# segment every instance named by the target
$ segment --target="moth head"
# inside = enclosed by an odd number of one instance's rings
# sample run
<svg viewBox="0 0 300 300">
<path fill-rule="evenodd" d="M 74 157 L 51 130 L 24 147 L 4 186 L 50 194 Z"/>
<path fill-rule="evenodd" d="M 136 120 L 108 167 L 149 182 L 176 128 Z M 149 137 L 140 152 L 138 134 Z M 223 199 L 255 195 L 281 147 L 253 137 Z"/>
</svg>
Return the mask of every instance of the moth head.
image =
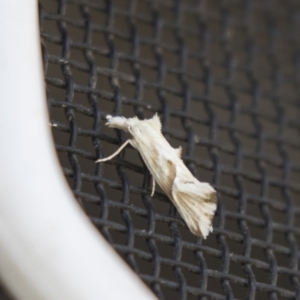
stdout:
<svg viewBox="0 0 300 300">
<path fill-rule="evenodd" d="M 136 117 L 127 119 L 123 117 L 119 116 L 114 117 L 110 116 L 107 116 L 107 121 L 106 125 L 111 128 L 115 128 L 123 130 L 127 132 L 130 132 L 131 128 L 134 128 L 135 126 L 139 121 Z"/>
<path fill-rule="evenodd" d="M 129 118 L 128 119 L 123 117 L 117 116 L 116 117 L 108 116 L 107 117 L 108 122 L 106 124 L 108 127 L 121 129 L 132 134 L 132 136 L 136 137 L 141 136 L 148 135 L 154 132 L 159 133 L 161 132 L 161 125 L 160 120 L 157 114 L 155 114 L 151 119 L 139 120 L 137 117 Z"/>
</svg>

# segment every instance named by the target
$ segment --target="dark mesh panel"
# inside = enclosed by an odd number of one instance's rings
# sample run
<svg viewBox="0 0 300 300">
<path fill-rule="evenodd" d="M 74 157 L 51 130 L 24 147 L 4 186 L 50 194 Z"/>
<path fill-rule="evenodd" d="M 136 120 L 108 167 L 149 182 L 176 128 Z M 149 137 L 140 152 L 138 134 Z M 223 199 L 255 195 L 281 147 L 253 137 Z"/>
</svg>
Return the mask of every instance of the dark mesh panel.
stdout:
<svg viewBox="0 0 300 300">
<path fill-rule="evenodd" d="M 298 249 L 300 232 L 300 102 L 299 98 L 300 64 L 300 2 L 291 0 L 255 1 L 220 0 L 198 1 L 194 0 L 178 1 L 165 0 L 157 1 L 87 1 L 81 0 L 59 1 L 42 0 L 40 4 L 41 34 L 48 100 L 55 142 L 63 170 L 76 197 L 97 228 L 137 274 L 145 281 L 160 299 L 299 299 Z M 183 146 L 183 161 L 198 179 L 212 183 L 218 192 L 218 208 L 214 221 L 214 232 L 204 241 L 192 235 L 166 196 L 158 188 L 154 197 L 150 198 L 151 178 L 137 151 L 128 146 L 117 158 L 102 164 L 94 164 L 95 159 L 109 155 L 128 138 L 124 133 L 104 126 L 106 114 L 137 116 L 142 119 L 151 117 L 156 111 L 161 117 L 164 135 L 174 147 Z"/>
</svg>

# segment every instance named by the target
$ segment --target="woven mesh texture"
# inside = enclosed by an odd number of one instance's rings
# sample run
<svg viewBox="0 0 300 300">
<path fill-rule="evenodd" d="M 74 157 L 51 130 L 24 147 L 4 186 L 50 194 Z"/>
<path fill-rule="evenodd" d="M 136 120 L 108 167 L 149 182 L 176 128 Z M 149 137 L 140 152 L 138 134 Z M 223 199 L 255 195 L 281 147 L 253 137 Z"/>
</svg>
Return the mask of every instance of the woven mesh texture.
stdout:
<svg viewBox="0 0 300 300">
<path fill-rule="evenodd" d="M 41 0 L 40 5 L 41 35 L 48 100 L 54 137 L 59 157 L 67 179 L 76 197 L 94 224 L 114 248 L 160 299 L 300 299 L 298 260 L 299 255 L 300 185 L 300 5 L 299 1 L 283 0 L 262 1 L 212 0 L 207 1 L 185 0 L 96 1 L 76 0 L 63 1 Z M 163 133 L 173 147 L 183 146 L 183 159 L 187 166 L 199 180 L 211 183 L 218 192 L 218 207 L 214 222 L 214 232 L 204 241 L 192 235 L 170 201 L 158 188 L 150 199 L 151 177 L 137 151 L 128 146 L 117 158 L 102 164 L 94 164 L 95 159 L 111 155 L 128 137 L 125 133 L 105 127 L 105 116 L 109 114 L 143 118 L 150 118 L 155 112 L 159 112 L 163 125 Z"/>
</svg>

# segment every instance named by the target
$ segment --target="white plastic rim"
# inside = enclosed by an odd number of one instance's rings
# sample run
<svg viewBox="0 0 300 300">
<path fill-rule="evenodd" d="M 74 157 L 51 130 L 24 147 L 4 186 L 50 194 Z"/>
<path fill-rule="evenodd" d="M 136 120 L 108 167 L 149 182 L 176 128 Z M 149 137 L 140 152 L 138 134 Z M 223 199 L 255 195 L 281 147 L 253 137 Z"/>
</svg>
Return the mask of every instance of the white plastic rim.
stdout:
<svg viewBox="0 0 300 300">
<path fill-rule="evenodd" d="M 1 97 L 0 122 L 0 239 L 0 278 L 15 299 L 28 300 L 46 300 L 68 299 L 72 300 L 127 299 L 154 299 L 156 298 L 106 242 L 93 226 L 77 204 L 65 180 L 55 152 L 49 125 L 46 103 L 43 77 L 38 20 L 38 6 L 35 0 L 11 0 L 2 2 L 0 12 L 0 93 Z"/>
</svg>

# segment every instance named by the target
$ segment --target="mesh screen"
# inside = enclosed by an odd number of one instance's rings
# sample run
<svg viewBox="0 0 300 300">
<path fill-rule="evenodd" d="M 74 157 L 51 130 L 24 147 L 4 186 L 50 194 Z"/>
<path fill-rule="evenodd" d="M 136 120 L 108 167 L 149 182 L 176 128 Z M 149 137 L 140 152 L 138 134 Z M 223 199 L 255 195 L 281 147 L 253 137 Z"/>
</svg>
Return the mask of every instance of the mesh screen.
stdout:
<svg viewBox="0 0 300 300">
<path fill-rule="evenodd" d="M 94 224 L 114 248 L 160 299 L 288 299 L 300 297 L 298 258 L 300 207 L 300 102 L 299 98 L 300 68 L 300 2 L 291 0 L 273 1 L 201 0 L 121 1 L 96 1 L 76 0 L 62 1 L 41 0 L 40 5 L 41 36 L 48 100 L 54 137 L 59 157 L 67 179 L 77 199 Z M 128 146 L 117 158 L 103 164 L 94 164 L 97 158 L 110 155 L 129 137 L 123 132 L 105 127 L 105 115 L 111 114 L 129 117 L 136 115 L 141 119 L 151 117 L 157 111 L 163 124 L 163 133 L 173 147 L 183 146 L 183 161 L 200 181 L 210 182 L 218 192 L 218 207 L 214 222 L 214 232 L 204 241 L 191 234 L 174 207 L 160 189 L 150 199 L 151 177 L 137 151 Z"/>
</svg>

